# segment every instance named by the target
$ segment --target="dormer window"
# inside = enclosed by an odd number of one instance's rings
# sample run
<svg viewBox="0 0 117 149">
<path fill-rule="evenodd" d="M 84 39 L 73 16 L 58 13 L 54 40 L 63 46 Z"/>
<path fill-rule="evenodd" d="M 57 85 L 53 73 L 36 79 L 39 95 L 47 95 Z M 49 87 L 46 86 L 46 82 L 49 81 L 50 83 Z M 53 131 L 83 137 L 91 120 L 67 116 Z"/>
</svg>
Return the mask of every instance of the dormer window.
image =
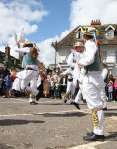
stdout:
<svg viewBox="0 0 117 149">
<path fill-rule="evenodd" d="M 109 29 L 106 33 L 106 38 L 111 39 L 115 38 L 114 37 L 114 31 L 111 29 Z"/>
<path fill-rule="evenodd" d="M 79 30 L 76 34 L 76 38 L 79 39 L 80 38 L 80 34 Z"/>
<path fill-rule="evenodd" d="M 105 34 L 107 39 L 113 39 L 114 38 L 114 34 L 115 28 L 111 25 L 109 25 L 105 30 L 106 34 Z"/>
<path fill-rule="evenodd" d="M 79 31 L 77 31 L 76 35 L 76 39 L 83 39 L 83 34 L 80 29 Z"/>
</svg>

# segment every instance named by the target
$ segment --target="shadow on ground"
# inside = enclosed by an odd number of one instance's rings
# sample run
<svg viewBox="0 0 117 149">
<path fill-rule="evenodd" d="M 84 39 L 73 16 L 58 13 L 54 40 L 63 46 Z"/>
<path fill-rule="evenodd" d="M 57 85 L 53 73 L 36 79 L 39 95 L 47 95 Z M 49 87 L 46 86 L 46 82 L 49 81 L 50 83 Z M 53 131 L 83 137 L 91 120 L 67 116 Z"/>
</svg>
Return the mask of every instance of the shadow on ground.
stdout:
<svg viewBox="0 0 117 149">
<path fill-rule="evenodd" d="M 3 143 L 4 144 L 0 144 L 0 149 L 14 149 L 14 147 Z"/>
<path fill-rule="evenodd" d="M 0 120 L 0 126 L 4 126 L 15 125 L 22 125 L 30 123 L 43 123 L 46 121 L 32 120 L 21 120 L 17 119 L 19 120 L 13 119 L 3 119 L 5 120 Z M 0 149 L 1 149 L 1 148 L 0 147 Z"/>
<path fill-rule="evenodd" d="M 86 115 L 88 115 L 81 112 L 73 112 L 71 113 L 46 113 L 42 115 L 45 117 L 81 117 Z"/>
<path fill-rule="evenodd" d="M 117 116 L 117 113 L 113 112 L 108 112 L 104 114 L 106 115 L 104 116 L 108 117 Z"/>
<path fill-rule="evenodd" d="M 113 141 L 117 141 L 117 132 L 109 132 L 109 135 L 106 136 L 106 140 Z"/>
<path fill-rule="evenodd" d="M 71 104 L 63 103 L 53 103 L 55 102 L 51 103 L 45 103 L 47 102 L 43 103 L 39 103 L 39 105 L 69 105 Z"/>
</svg>

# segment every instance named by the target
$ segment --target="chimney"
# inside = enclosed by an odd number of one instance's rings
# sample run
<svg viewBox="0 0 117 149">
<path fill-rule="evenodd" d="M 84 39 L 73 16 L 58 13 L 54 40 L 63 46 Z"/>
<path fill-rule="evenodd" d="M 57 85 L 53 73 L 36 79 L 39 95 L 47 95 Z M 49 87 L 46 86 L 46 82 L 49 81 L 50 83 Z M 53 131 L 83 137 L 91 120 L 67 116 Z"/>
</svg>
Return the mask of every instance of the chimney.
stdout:
<svg viewBox="0 0 117 149">
<path fill-rule="evenodd" d="M 7 46 L 5 48 L 5 55 L 8 57 L 10 57 L 10 48 L 11 47 Z"/>
<path fill-rule="evenodd" d="M 101 21 L 98 19 L 94 20 L 91 21 L 91 26 L 101 25 Z"/>
</svg>

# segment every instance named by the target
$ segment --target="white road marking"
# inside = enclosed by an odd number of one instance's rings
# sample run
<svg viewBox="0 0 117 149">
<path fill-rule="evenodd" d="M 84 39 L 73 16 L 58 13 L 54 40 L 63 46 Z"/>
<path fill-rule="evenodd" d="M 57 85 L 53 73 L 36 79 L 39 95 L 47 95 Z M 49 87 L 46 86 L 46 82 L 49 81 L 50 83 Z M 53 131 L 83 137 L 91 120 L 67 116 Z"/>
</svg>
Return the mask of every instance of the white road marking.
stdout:
<svg viewBox="0 0 117 149">
<path fill-rule="evenodd" d="M 8 101 L 6 102 L 0 102 L 0 104 L 7 104 L 5 103 L 9 104 L 9 103 L 13 104 L 17 104 L 22 103 L 20 104 L 27 103 L 27 101 L 25 101 L 21 102 L 23 101 L 16 101 L 18 102 L 12 101 Z"/>
<path fill-rule="evenodd" d="M 71 110 L 63 111 L 51 112 L 47 112 L 31 113 L 24 113 L 20 114 L 22 113 L 16 114 L 5 114 L 7 115 L 2 114 L 1 113 L 0 118 L 9 117 L 25 116 L 33 116 L 37 115 L 52 114 L 68 114 L 76 112 L 76 113 L 78 112 L 87 113 L 85 114 L 90 113 L 90 110 L 88 109 L 83 109 L 81 110 Z M 108 141 L 101 142 L 99 141 L 95 141 L 97 142 L 93 142 L 85 144 L 84 144 L 69 148 L 70 149 L 96 149 L 96 146 L 99 145 L 110 142 Z M 21 103 L 28 102 L 28 100 L 23 100 L 19 98 L 20 99 L 13 98 L 11 99 L 9 100 L 11 101 L 4 102 L 0 102 L 1 103 Z M 39 100 L 39 103 L 61 103 L 59 102 L 48 101 L 44 100 L 46 101 L 42 101 L 40 102 Z M 117 117 L 115 116 L 113 116 L 109 118 L 113 119 L 117 119 Z M 117 107 L 112 106 L 109 106 L 108 109 L 112 108 L 112 109 Z M 15 102 L 12 100 L 17 100 L 17 102 Z"/>
<path fill-rule="evenodd" d="M 7 117 L 22 116 L 32 116 L 37 115 L 52 114 L 67 114 L 75 112 L 79 112 L 84 113 L 86 114 L 91 113 L 89 109 L 82 109 L 80 110 L 73 110 L 63 111 L 51 112 L 47 112 L 33 113 L 26 113 L 20 114 L 22 113 L 16 114 L 5 114 L 7 115 L 1 114 L 0 117 Z M 8 103 L 26 103 L 24 102 L 28 103 L 30 101 L 27 100 L 28 98 L 25 100 L 24 100 L 21 98 L 15 99 L 17 98 L 11 98 L 10 101 L 8 101 L 0 102 L 1 103 L 5 103 L 3 104 Z M 42 104 L 46 103 L 44 104 L 49 103 L 61 103 L 63 102 L 49 101 L 43 100 L 45 101 L 39 101 L 38 103 Z M 117 119 L 115 116 L 112 116 L 111 119 Z M 109 108 L 114 108 L 114 106 L 109 106 Z M 16 100 L 16 102 L 12 101 L 15 100 Z"/>
<path fill-rule="evenodd" d="M 28 98 L 24 100 L 21 98 L 12 98 L 12 99 L 17 101 L 28 102 Z"/>
<path fill-rule="evenodd" d="M 96 146 L 99 145 L 110 142 L 108 141 L 103 141 L 105 142 L 97 141 L 95 142 L 93 142 L 85 144 L 79 145 L 74 147 L 68 148 L 71 149 L 96 149 Z"/>
<path fill-rule="evenodd" d="M 4 101 L 2 100 L 2 101 L 0 101 L 0 105 L 1 103 L 23 103 L 23 102 L 28 102 L 27 98 L 26 100 L 24 100 L 20 98 L 17 99 L 17 98 L 9 98 L 9 99 L 7 98 L 8 100 L 5 101 L 5 100 Z M 20 101 L 20 102 L 17 102 L 17 101 Z M 16 102 L 15 101 L 16 101 Z"/>
<path fill-rule="evenodd" d="M 76 112 L 77 114 L 77 112 L 81 113 L 79 112 L 84 113 L 86 112 L 81 111 L 83 112 L 76 110 L 66 110 L 68 111 L 64 111 L 50 112 L 45 112 L 33 113 L 29 113 L 15 114 L 5 114 L 7 115 L 1 114 L 0 117 L 8 117 L 21 116 L 31 116 L 38 115 L 51 114 L 70 114 Z"/>
<path fill-rule="evenodd" d="M 24 100 L 21 98 L 10 98 L 17 101 L 28 102 L 29 102 L 29 98 L 28 98 Z M 61 102 L 51 101 L 45 101 L 47 100 L 41 101 L 39 99 L 38 103 L 59 103 Z"/>
<path fill-rule="evenodd" d="M 4 100 L 0 101 L 0 103 L 10 103 L 8 102 L 13 103 L 20 103 L 16 101 L 25 102 L 29 102 L 29 98 L 21 99 L 23 98 L 9 98 L 9 102 L 8 100 L 4 101 L 6 100 L 2 101 Z M 38 100 L 40 101 L 37 102 L 42 104 L 43 103 L 51 103 L 60 104 L 58 103 L 62 104 L 62 102 L 56 101 L 46 101 L 46 99 L 43 101 Z M 7 97 L 7 99 L 8 99 L 8 98 Z M 15 101 L 17 102 L 14 102 Z"/>
</svg>

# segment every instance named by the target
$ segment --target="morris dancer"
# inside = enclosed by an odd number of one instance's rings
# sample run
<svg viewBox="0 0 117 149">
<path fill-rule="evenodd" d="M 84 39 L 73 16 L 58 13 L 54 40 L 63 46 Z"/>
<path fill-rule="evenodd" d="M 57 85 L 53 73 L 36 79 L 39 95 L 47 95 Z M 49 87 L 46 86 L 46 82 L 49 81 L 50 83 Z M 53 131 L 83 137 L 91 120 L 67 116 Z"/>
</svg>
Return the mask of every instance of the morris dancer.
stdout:
<svg viewBox="0 0 117 149">
<path fill-rule="evenodd" d="M 70 54 L 69 55 L 67 61 L 68 66 L 69 64 L 69 68 L 61 74 L 63 75 L 67 75 L 68 77 L 67 82 L 67 86 L 66 93 L 64 99 L 65 104 L 69 98 L 70 100 L 70 93 L 71 95 L 71 99 L 72 97 L 71 101 L 74 97 L 75 87 L 77 86 L 74 86 L 73 80 L 73 76 L 74 68 L 77 58 L 76 51 L 73 49 L 72 49 Z"/>
<path fill-rule="evenodd" d="M 79 89 L 76 96 L 74 101 L 72 101 L 72 104 L 78 109 L 80 109 L 79 104 L 79 102 L 82 98 L 82 82 L 83 76 L 84 76 L 86 72 L 84 68 L 82 68 L 82 69 L 78 67 L 77 63 L 76 62 L 73 74 L 73 78 L 74 86 L 76 86 L 78 80 L 79 88 Z M 74 48 L 76 50 L 77 54 L 77 61 L 82 57 L 83 57 L 84 50 L 85 50 L 83 42 L 79 41 L 75 43 Z M 85 102 L 84 99 L 83 102 Z"/>
<path fill-rule="evenodd" d="M 30 93 L 30 98 L 29 100 L 30 104 L 34 104 L 34 105 L 38 103 L 35 100 L 37 99 L 35 98 L 38 93 L 37 86 L 37 82 L 39 74 L 39 68 L 38 70 L 39 61 L 37 60 L 38 54 L 38 49 L 36 47 L 32 47 L 30 48 L 29 49 L 29 53 L 26 53 L 23 58 L 22 65 L 24 69 L 24 70 L 21 71 L 17 73 L 16 77 L 17 76 L 16 80 L 18 78 L 20 80 L 21 90 L 29 91 Z M 15 82 L 16 85 L 14 86 L 19 86 L 19 82 L 17 80 L 17 83 Z M 22 51 L 22 49 L 19 50 Z"/>
<path fill-rule="evenodd" d="M 101 90 L 103 90 L 104 86 L 104 82 L 102 77 L 101 74 L 101 64 L 99 56 L 99 52 L 97 47 L 94 41 L 93 40 L 93 34 L 90 32 L 85 32 L 84 34 L 85 46 L 85 50 L 84 57 L 82 58 L 77 62 L 80 67 L 86 67 L 87 72 L 83 79 L 83 96 L 86 100 L 88 106 L 92 113 L 92 114 L 93 132 L 87 134 L 83 139 L 87 141 L 91 141 L 104 140 L 104 120 L 103 103 L 101 97 Z"/>
</svg>

